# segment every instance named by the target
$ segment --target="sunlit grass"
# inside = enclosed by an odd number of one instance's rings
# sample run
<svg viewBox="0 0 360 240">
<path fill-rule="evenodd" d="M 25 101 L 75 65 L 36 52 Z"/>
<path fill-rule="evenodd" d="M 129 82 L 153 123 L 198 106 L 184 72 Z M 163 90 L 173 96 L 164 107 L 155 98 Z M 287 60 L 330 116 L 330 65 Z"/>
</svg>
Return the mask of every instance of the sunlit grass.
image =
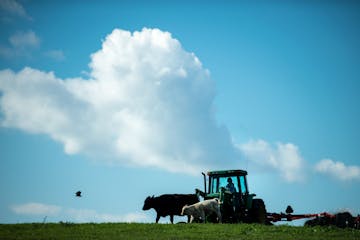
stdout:
<svg viewBox="0 0 360 240">
<path fill-rule="evenodd" d="M 37 223 L 31 224 L 12 224 L 0 225 L 0 239 L 61 239 L 65 240 L 72 239 L 149 239 L 224 239 L 276 239 L 280 240 L 309 239 L 340 239 L 360 239 L 360 230 L 350 229 L 341 229 L 333 227 L 312 227 L 274 226 L 268 226 L 252 224 L 167 224 L 107 223 L 98 224 L 90 223 L 84 224 L 62 223 L 49 223 L 45 224 Z"/>
</svg>

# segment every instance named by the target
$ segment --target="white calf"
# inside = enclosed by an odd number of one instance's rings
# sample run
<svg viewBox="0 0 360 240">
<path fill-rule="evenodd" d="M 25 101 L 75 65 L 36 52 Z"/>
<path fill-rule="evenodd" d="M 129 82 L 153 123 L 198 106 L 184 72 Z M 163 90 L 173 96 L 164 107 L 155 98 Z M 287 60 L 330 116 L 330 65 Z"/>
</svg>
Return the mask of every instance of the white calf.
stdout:
<svg viewBox="0 0 360 240">
<path fill-rule="evenodd" d="M 204 222 L 207 215 L 214 213 L 216 214 L 219 222 L 221 223 L 221 214 L 219 204 L 219 200 L 215 198 L 216 199 L 204 200 L 206 201 L 196 203 L 192 205 L 185 205 L 182 209 L 181 215 L 184 215 L 191 216 L 190 223 L 195 219 L 199 219 L 199 218 Z"/>
</svg>

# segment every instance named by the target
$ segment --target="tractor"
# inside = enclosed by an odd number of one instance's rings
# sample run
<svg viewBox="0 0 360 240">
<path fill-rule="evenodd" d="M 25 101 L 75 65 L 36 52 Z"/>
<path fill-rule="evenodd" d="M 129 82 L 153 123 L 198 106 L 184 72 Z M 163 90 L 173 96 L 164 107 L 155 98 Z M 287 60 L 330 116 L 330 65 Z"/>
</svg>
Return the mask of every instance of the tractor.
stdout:
<svg viewBox="0 0 360 240">
<path fill-rule="evenodd" d="M 206 174 L 202 172 L 204 179 L 204 192 L 196 188 L 196 193 L 204 198 L 204 200 L 216 198 L 219 199 L 222 218 L 222 222 L 227 223 L 251 223 L 270 224 L 280 221 L 290 221 L 302 219 L 313 218 L 305 223 L 310 226 L 317 225 L 334 225 L 340 227 L 349 227 L 359 229 L 360 227 L 360 215 L 354 217 L 348 212 L 342 212 L 335 214 L 331 214 L 326 212 L 307 214 L 293 214 L 294 210 L 289 204 L 284 213 L 267 213 L 263 199 L 255 198 L 256 194 L 249 193 L 247 182 L 247 171 L 243 170 L 224 170 L 222 171 L 210 171 Z M 216 222 L 216 216 L 209 216 L 205 219 L 209 222 Z"/>
<path fill-rule="evenodd" d="M 267 223 L 267 214 L 264 202 L 261 198 L 253 198 L 257 195 L 249 192 L 247 181 L 247 171 L 243 170 L 224 170 L 222 171 L 210 171 L 206 174 L 202 173 L 204 177 L 204 191 L 197 189 L 196 192 L 206 200 L 216 198 L 220 200 L 220 208 L 223 222 L 232 223 L 237 223 L 241 222 L 250 223 L 259 223 L 263 224 Z M 211 215 L 207 221 L 216 221 Z"/>
</svg>

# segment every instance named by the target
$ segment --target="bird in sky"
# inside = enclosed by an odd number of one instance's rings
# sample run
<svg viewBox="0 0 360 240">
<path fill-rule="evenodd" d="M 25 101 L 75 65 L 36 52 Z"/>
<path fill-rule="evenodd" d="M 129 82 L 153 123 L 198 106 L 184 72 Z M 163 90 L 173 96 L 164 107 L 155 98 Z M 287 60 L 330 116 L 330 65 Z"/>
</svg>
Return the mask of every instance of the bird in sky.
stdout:
<svg viewBox="0 0 360 240">
<path fill-rule="evenodd" d="M 82 191 L 77 191 L 75 194 L 76 197 L 82 197 L 81 192 Z"/>
</svg>

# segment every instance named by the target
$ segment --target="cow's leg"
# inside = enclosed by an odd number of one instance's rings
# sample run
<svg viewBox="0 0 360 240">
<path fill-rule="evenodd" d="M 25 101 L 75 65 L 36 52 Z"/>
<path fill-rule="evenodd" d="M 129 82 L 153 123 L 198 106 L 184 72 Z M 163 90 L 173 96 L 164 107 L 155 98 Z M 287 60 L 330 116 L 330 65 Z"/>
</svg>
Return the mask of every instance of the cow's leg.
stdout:
<svg viewBox="0 0 360 240">
<path fill-rule="evenodd" d="M 174 216 L 175 215 L 170 215 L 170 221 L 173 225 Z"/>
<path fill-rule="evenodd" d="M 204 211 L 203 210 L 200 214 L 203 224 L 204 223 L 206 222 L 206 216 Z"/>
<path fill-rule="evenodd" d="M 217 209 L 217 215 L 219 224 L 220 223 L 222 223 L 222 218 L 221 213 L 219 209 Z"/>
<path fill-rule="evenodd" d="M 190 222 L 191 224 L 194 220 L 194 216 L 192 214 L 190 218 Z"/>
<path fill-rule="evenodd" d="M 160 215 L 158 214 L 157 213 L 156 222 L 157 224 L 159 220 L 160 219 Z"/>
<path fill-rule="evenodd" d="M 188 220 L 187 223 L 189 223 L 191 218 L 191 216 L 189 215 L 187 216 Z"/>
</svg>

